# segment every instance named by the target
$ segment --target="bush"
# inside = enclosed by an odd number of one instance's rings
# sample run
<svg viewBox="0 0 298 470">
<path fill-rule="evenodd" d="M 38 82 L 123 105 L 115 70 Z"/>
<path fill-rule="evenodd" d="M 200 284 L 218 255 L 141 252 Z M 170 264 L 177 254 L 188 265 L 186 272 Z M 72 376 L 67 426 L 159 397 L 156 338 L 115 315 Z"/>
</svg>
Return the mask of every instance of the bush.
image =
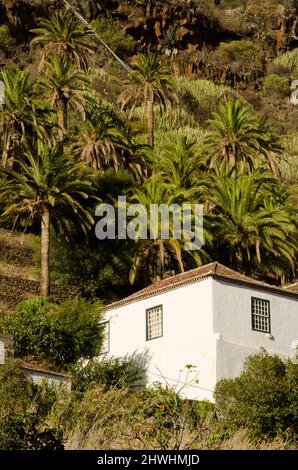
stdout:
<svg viewBox="0 0 298 470">
<path fill-rule="evenodd" d="M 0 450 L 54 450 L 63 449 L 61 434 L 57 430 L 46 425 L 45 419 L 56 399 L 56 392 L 46 385 L 38 386 L 33 384 L 28 375 L 21 369 L 19 361 L 13 360 L 1 366 L 0 371 Z"/>
<path fill-rule="evenodd" d="M 27 412 L 22 414 L 5 416 L 1 421 L 0 438 L 0 450 L 64 450 L 64 446 L 62 442 L 61 435 L 54 429 L 47 427 L 45 423 L 42 423 L 42 429 L 38 429 L 41 425 L 41 421 L 38 416 L 34 413 Z"/>
<path fill-rule="evenodd" d="M 6 54 L 10 56 L 12 52 L 12 50 L 15 44 L 15 41 L 11 35 L 9 29 L 8 25 L 4 24 L 0 26 L 0 47 L 5 53 Z"/>
<path fill-rule="evenodd" d="M 255 59 L 256 54 L 256 50 L 253 42 L 249 40 L 243 40 L 239 41 L 232 41 L 228 43 L 220 43 L 220 44 L 215 54 L 220 57 L 226 62 L 230 63 L 231 62 L 236 62 L 242 65 L 247 66 Z"/>
<path fill-rule="evenodd" d="M 263 93 L 269 97 L 284 98 L 288 96 L 290 90 L 289 86 L 289 82 L 287 78 L 276 74 L 272 74 L 265 77 L 263 84 Z"/>
<path fill-rule="evenodd" d="M 92 24 L 96 30 L 100 37 L 114 52 L 122 57 L 131 53 L 134 45 L 134 39 L 124 30 L 123 26 L 120 21 L 115 19 L 102 17 L 102 18 L 95 20 Z"/>
<path fill-rule="evenodd" d="M 274 438 L 280 433 L 289 432 L 293 437 L 297 437 L 298 429 L 297 415 L 298 409 L 297 393 L 298 365 L 288 364 L 288 366 L 277 356 L 270 356 L 263 350 L 258 354 L 250 356 L 246 359 L 243 372 L 238 378 L 221 380 L 216 387 L 215 394 L 217 414 L 228 428 L 233 431 L 242 427 L 248 429 L 253 438 Z"/>
<path fill-rule="evenodd" d="M 130 358 L 118 358 L 104 359 L 100 361 L 94 360 L 89 361 L 87 365 L 75 371 L 73 382 L 73 389 L 82 392 L 101 384 L 105 392 L 113 387 L 120 388 L 126 387 L 130 389 L 135 389 L 144 385 L 144 376 L 145 372 L 136 362 L 136 358 L 132 357 Z"/>
<path fill-rule="evenodd" d="M 294 73 L 298 68 L 298 48 L 296 48 L 281 55 L 274 59 L 272 63 L 276 65 L 284 67 L 287 70 L 291 73 Z"/>
<path fill-rule="evenodd" d="M 36 298 L 24 301 L 19 304 L 15 313 L 3 318 L 0 323 L 0 330 L 13 336 L 16 357 L 37 356 L 51 361 L 56 366 L 66 366 L 74 363 L 81 358 L 91 358 L 99 354 L 103 338 L 102 327 L 99 323 L 100 317 L 98 310 L 100 303 L 92 303 L 80 298 L 67 301 L 60 305 L 56 305 L 43 298 Z"/>
<path fill-rule="evenodd" d="M 196 120 L 203 121 L 211 118 L 212 113 L 216 111 L 220 102 L 229 97 L 233 97 L 237 98 L 238 94 L 229 87 L 222 85 L 218 85 L 209 80 L 203 79 L 191 80 L 181 77 L 177 81 L 177 85 L 178 87 L 180 100 L 187 113 L 194 116 Z"/>
</svg>

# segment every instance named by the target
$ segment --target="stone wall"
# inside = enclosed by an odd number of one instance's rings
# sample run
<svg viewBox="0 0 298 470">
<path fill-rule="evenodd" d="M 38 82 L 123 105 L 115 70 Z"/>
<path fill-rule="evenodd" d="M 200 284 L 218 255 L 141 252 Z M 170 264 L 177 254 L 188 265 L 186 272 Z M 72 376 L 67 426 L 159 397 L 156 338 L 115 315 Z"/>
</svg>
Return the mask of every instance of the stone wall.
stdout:
<svg viewBox="0 0 298 470">
<path fill-rule="evenodd" d="M 0 304 L 3 304 L 1 310 L 5 311 L 5 305 L 8 312 L 11 311 L 20 301 L 39 295 L 40 289 L 40 285 L 39 281 L 26 279 L 15 277 L 8 277 L 0 274 Z M 75 286 L 63 285 L 53 283 L 51 286 L 51 299 L 55 302 L 62 302 L 66 300 L 80 295 L 81 291 L 79 287 Z"/>
<path fill-rule="evenodd" d="M 21 301 L 39 295 L 40 289 L 40 285 L 37 271 L 34 264 L 34 243 L 32 237 L 23 234 L 0 229 L 0 312 L 6 313 L 14 310 L 15 306 Z M 55 302 L 62 302 L 69 298 L 77 297 L 82 293 L 80 287 L 62 284 L 52 283 L 51 288 L 51 299 Z"/>
</svg>

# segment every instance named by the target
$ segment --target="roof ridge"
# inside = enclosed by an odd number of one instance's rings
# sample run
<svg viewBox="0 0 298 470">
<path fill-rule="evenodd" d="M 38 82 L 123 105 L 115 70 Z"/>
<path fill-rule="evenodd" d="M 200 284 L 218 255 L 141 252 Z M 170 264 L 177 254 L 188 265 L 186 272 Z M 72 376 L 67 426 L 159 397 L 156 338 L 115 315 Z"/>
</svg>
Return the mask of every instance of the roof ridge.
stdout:
<svg viewBox="0 0 298 470">
<path fill-rule="evenodd" d="M 279 286 L 274 286 L 263 281 L 255 279 L 215 261 L 188 271 L 183 272 L 150 285 L 140 290 L 121 300 L 119 300 L 102 308 L 105 309 L 114 308 L 117 306 L 128 303 L 160 293 L 194 282 L 205 279 L 210 276 L 220 280 L 225 280 L 253 286 L 257 288 L 269 289 L 273 291 L 289 295 L 291 294 L 296 296 L 298 294 L 298 290 L 290 287 L 286 288 Z"/>
</svg>

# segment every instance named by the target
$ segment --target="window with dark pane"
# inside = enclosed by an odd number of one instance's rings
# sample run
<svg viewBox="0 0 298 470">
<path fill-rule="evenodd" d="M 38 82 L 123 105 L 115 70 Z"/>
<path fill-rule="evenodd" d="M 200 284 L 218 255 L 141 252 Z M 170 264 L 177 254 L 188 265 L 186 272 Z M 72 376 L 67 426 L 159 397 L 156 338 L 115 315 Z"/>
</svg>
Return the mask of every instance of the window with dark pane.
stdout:
<svg viewBox="0 0 298 470">
<path fill-rule="evenodd" d="M 161 305 L 146 310 L 146 339 L 149 340 L 160 337 L 163 335 L 163 310 Z"/>
<path fill-rule="evenodd" d="M 268 333 L 270 333 L 271 328 L 270 325 L 270 302 L 267 300 L 252 297 L 251 302 L 252 326 L 252 330 Z"/>
</svg>

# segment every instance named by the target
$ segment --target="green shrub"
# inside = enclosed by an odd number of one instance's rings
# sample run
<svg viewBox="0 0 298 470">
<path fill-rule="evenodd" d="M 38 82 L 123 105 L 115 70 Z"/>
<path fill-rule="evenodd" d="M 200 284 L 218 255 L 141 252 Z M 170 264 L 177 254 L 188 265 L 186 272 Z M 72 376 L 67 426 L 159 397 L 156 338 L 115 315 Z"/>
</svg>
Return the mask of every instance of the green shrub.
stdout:
<svg viewBox="0 0 298 470">
<path fill-rule="evenodd" d="M 289 82 L 287 78 L 276 74 L 272 74 L 267 76 L 266 76 L 263 83 L 263 93 L 269 97 L 276 96 L 274 97 L 280 98 L 284 98 L 288 96 L 290 90 L 289 86 Z"/>
<path fill-rule="evenodd" d="M 298 68 L 298 48 L 296 48 L 281 55 L 274 59 L 272 63 L 283 67 L 291 73 L 294 73 Z"/>
<path fill-rule="evenodd" d="M 132 357 L 127 357 L 125 358 L 115 358 L 89 361 L 87 365 L 77 369 L 74 373 L 73 385 L 73 389 L 78 391 L 83 392 L 98 385 L 101 385 L 105 391 L 106 391 L 114 387 L 118 388 L 127 387 L 131 389 L 135 389 L 144 386 L 145 372 L 137 363 L 136 358 Z"/>
<path fill-rule="evenodd" d="M 15 46 L 15 41 L 11 35 L 9 29 L 8 25 L 4 24 L 0 26 L 0 47 L 6 54 L 10 56 L 11 55 L 13 51 L 13 47 Z"/>
<path fill-rule="evenodd" d="M 99 323 L 100 317 L 98 310 L 99 302 L 95 303 L 80 299 L 69 300 L 60 305 L 55 305 L 43 298 L 36 298 L 22 302 L 18 305 L 15 313 L 4 317 L 0 323 L 0 328 L 4 332 L 12 335 L 14 339 L 15 357 L 37 356 L 52 361 L 55 366 L 66 366 L 75 362 L 81 358 L 91 358 L 99 354 L 102 342 L 102 327 Z"/>
<path fill-rule="evenodd" d="M 56 391 L 44 384 L 40 386 L 34 385 L 25 371 L 21 369 L 21 362 L 16 360 L 11 360 L 0 367 L 0 450 L 58 450 L 63 449 L 62 437 L 60 432 L 46 424 L 45 420 L 56 399 Z"/>
<path fill-rule="evenodd" d="M 233 97 L 237 98 L 238 94 L 229 87 L 222 85 L 218 85 L 209 80 L 204 79 L 194 80 L 190 80 L 182 77 L 177 80 L 177 85 L 179 93 L 180 101 L 186 112 L 195 120 L 201 122 L 211 118 L 212 113 L 216 111 L 220 102 L 228 97 Z"/>
<path fill-rule="evenodd" d="M 121 56 L 131 53 L 134 46 L 134 39 L 128 34 L 126 32 L 122 24 L 119 20 L 110 18 L 105 18 L 103 17 L 93 21 L 92 25 L 96 30 L 102 40 L 117 54 Z"/>
<path fill-rule="evenodd" d="M 64 446 L 62 442 L 61 434 L 55 429 L 50 428 L 44 423 L 42 423 L 38 416 L 34 413 L 27 412 L 22 414 L 12 415 L 5 416 L 1 421 L 0 434 L 0 450 L 49 450 L 64 450 Z"/>
<path fill-rule="evenodd" d="M 216 55 L 222 58 L 226 62 L 230 63 L 231 62 L 236 62 L 242 65 L 247 66 L 255 59 L 256 53 L 256 49 L 254 43 L 250 40 L 236 40 L 238 41 L 233 41 L 226 43 L 220 43 L 220 44 L 216 52 Z"/>
<path fill-rule="evenodd" d="M 298 431 L 298 423 L 297 419 L 298 405 L 297 397 L 298 365 L 286 364 L 277 356 L 271 356 L 263 350 L 258 354 L 250 356 L 246 359 L 243 371 L 240 376 L 234 379 L 224 379 L 217 384 L 215 394 L 217 415 L 223 420 L 223 424 L 233 431 L 240 428 L 247 428 L 253 438 L 273 438 L 279 434 L 288 431 L 294 438 Z"/>
</svg>

